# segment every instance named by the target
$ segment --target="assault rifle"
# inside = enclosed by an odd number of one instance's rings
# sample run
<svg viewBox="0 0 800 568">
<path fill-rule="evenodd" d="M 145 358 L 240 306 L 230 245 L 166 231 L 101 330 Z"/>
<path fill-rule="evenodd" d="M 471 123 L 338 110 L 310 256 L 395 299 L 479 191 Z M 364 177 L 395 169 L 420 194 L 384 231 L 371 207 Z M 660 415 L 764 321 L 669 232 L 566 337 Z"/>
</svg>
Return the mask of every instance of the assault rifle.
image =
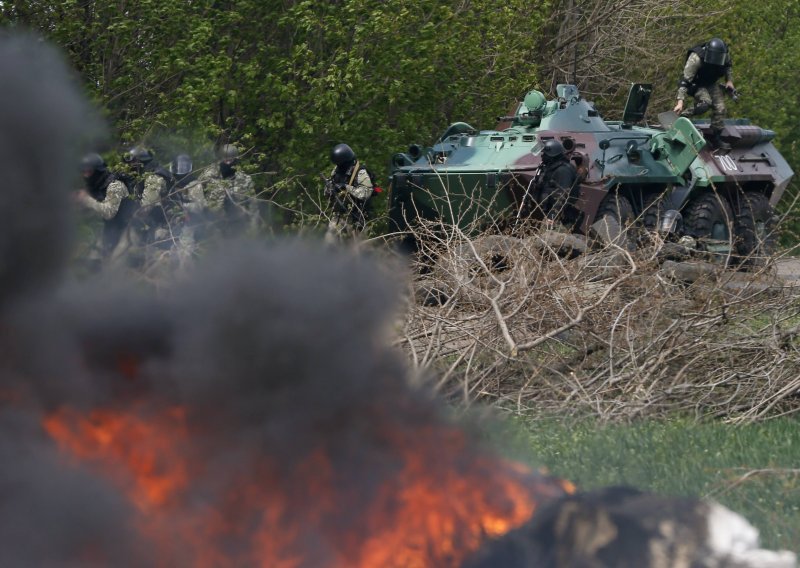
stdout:
<svg viewBox="0 0 800 568">
<path fill-rule="evenodd" d="M 726 85 L 719 84 L 720 88 L 727 94 L 728 94 L 734 102 L 738 101 L 740 94 L 738 90 L 734 88 L 731 88 Z"/>
<path fill-rule="evenodd" d="M 539 205 L 536 200 L 541 184 L 544 171 L 544 161 L 542 160 L 539 164 L 534 174 L 527 186 L 520 202 L 515 223 L 520 223 L 523 219 L 531 214 Z"/>
<path fill-rule="evenodd" d="M 328 198 L 332 203 L 335 211 L 342 213 L 347 213 L 351 210 L 353 205 L 349 195 L 346 189 L 346 184 L 334 182 L 331 178 L 326 178 L 324 175 L 320 174 L 324 181 L 325 186 L 324 191 L 324 196 Z"/>
</svg>

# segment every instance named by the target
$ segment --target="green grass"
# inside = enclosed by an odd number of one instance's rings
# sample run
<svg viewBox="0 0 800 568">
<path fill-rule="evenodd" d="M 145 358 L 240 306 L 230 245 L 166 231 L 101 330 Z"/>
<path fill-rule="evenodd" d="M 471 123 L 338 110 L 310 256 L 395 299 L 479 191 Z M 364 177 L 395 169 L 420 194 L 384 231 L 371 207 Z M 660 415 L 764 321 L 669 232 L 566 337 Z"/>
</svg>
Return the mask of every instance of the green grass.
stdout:
<svg viewBox="0 0 800 568">
<path fill-rule="evenodd" d="M 540 419 L 512 422 L 501 434 L 504 446 L 515 456 L 547 467 L 553 475 L 569 479 L 584 490 L 619 483 L 664 494 L 709 497 L 742 514 L 760 530 L 763 546 L 800 551 L 800 474 L 786 470 L 800 470 L 800 420 L 790 418 L 773 420 L 765 423 L 736 427 L 720 423 L 697 423 L 690 420 L 650 421 L 626 425 L 614 424 L 602 425 L 594 420 L 586 418 L 567 422 L 556 419 Z M 757 475 L 736 483 L 747 471 L 768 468 L 775 471 Z"/>
</svg>

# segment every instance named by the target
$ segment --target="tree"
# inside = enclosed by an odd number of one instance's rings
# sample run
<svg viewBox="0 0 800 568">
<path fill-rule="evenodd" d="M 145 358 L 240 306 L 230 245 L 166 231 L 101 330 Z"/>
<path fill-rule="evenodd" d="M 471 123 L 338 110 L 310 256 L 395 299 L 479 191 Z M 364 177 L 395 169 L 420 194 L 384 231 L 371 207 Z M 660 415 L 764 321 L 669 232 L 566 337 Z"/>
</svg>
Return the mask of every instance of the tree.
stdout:
<svg viewBox="0 0 800 568">
<path fill-rule="evenodd" d="M 263 2 L 252 0 L 155 2 L 148 0 L 135 2 L 103 0 L 89 3 L 24 1 L 0 7 L 1 21 L 33 27 L 64 48 L 95 99 L 102 105 L 121 140 L 175 140 L 174 131 L 184 132 L 186 138 L 201 137 L 207 144 L 233 140 L 251 149 L 260 168 L 280 171 L 282 176 L 310 184 L 311 174 L 327 169 L 327 153 L 332 144 L 346 139 L 368 163 L 385 164 L 391 152 L 402 149 L 413 139 L 429 140 L 455 118 L 483 123 L 493 119 L 535 82 L 536 70 L 533 56 L 543 15 L 536 11 L 531 16 L 529 2 L 514 0 L 499 7 L 488 1 L 415 2 L 364 0 L 324 3 L 307 1 Z"/>
<path fill-rule="evenodd" d="M 327 172 L 329 148 L 346 140 L 379 175 L 394 152 L 404 150 L 410 142 L 431 142 L 452 121 L 461 120 L 486 129 L 532 86 L 553 93 L 556 82 L 576 83 L 608 118 L 616 117 L 630 82 L 654 82 L 649 116 L 672 107 L 678 77 L 688 47 L 725 31 L 733 49 L 737 82 L 745 96 L 730 111 L 778 133 L 776 144 L 796 168 L 800 162 L 793 128 L 798 119 L 797 94 L 790 89 L 797 68 L 798 2 L 758 4 L 737 0 L 720 8 L 716 3 L 681 0 L 558 0 L 554 2 L 463 0 L 405 2 L 401 0 L 342 0 L 327 3 L 304 0 L 179 0 L 175 2 L 100 0 L 89 2 L 23 0 L 0 4 L 0 23 L 30 27 L 64 48 L 94 99 L 105 111 L 117 139 L 126 143 L 142 141 L 155 146 L 164 161 L 179 151 L 191 151 L 199 163 L 211 158 L 213 146 L 232 141 L 244 147 L 252 173 L 276 170 L 281 189 L 274 198 L 293 208 L 315 209 L 316 173 Z M 273 178 L 255 177 L 263 188 Z"/>
</svg>

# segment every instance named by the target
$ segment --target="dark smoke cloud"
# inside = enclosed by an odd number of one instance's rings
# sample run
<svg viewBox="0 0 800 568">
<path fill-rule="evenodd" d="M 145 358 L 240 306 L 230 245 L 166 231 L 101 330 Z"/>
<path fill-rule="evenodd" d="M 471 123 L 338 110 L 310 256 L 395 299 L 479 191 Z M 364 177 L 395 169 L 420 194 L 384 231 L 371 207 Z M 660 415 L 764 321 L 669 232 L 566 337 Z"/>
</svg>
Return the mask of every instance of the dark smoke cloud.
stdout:
<svg viewBox="0 0 800 568">
<path fill-rule="evenodd" d="M 59 271 L 67 258 L 68 188 L 89 114 L 57 52 L 30 37 L 0 37 L 0 70 L 8 87 L 0 95 L 0 176 L 3 186 L 0 198 L 0 246 L 6 262 L 0 272 L 0 454 L 4 465 L 0 481 L 0 559 L 2 565 L 148 565 L 142 556 L 142 542 L 130 527 L 137 517 L 126 497 L 92 466 L 80 468 L 43 432 L 43 419 L 58 409 L 128 408 L 143 399 L 142 417 L 157 416 L 158 410 L 179 404 L 191 408 L 190 427 L 201 434 L 175 450 L 189 458 L 201 456 L 207 461 L 204 475 L 187 498 L 191 503 L 215 502 L 234 480 L 268 459 L 274 481 L 297 509 L 294 520 L 301 520 L 308 501 L 306 481 L 295 479 L 296 468 L 318 448 L 324 450 L 353 510 L 336 514 L 322 524 L 357 522 L 356 509 L 368 502 L 383 480 L 400 466 L 387 433 L 412 425 L 421 428 L 441 421 L 431 397 L 408 389 L 400 356 L 385 347 L 399 286 L 373 262 L 352 254 L 296 242 L 267 247 L 238 241 L 210 256 L 163 297 L 127 284 L 124 276 L 106 272 L 87 282 L 58 282 Z M 327 558 L 325 538 L 311 530 L 303 542 L 310 566 Z M 191 558 L 191 550 L 170 550 L 163 557 L 180 565 Z M 172 520 L 179 524 L 186 519 L 176 512 Z"/>
<path fill-rule="evenodd" d="M 16 303 L 7 309 L 6 326 L 0 329 L 0 345 L 5 346 L 6 353 L 0 368 L 5 370 L 3 381 L 18 391 L 25 391 L 47 411 L 64 404 L 85 407 L 107 403 L 111 400 L 131 395 L 144 387 L 141 381 L 132 380 L 133 375 L 156 359 L 164 356 L 169 348 L 171 329 L 166 311 L 152 294 L 135 286 L 119 274 L 103 273 L 85 281 L 65 283 L 59 288 Z"/>
<path fill-rule="evenodd" d="M 130 508 L 118 494 L 102 480 L 73 464 L 67 463 L 48 440 L 34 434 L 39 425 L 31 422 L 31 415 L 11 412 L 6 409 L 0 413 L 0 502 L 0 566 L 85 566 L 134 565 L 145 560 L 133 544 L 131 527 L 119 520 L 132 518 Z"/>
<path fill-rule="evenodd" d="M 142 515 L 95 463 L 79 466 L 46 435 L 42 420 L 61 409 L 107 409 L 135 414 L 146 423 L 160 423 L 166 409 L 186 408 L 188 435 L 165 458 L 202 464 L 191 485 L 175 498 L 178 505 L 154 513 L 157 532 L 166 535 L 167 549 L 156 552 L 161 565 L 190 565 L 197 560 L 196 542 L 170 538 L 182 527 L 193 527 L 206 511 L 237 524 L 238 531 L 220 546 L 234 566 L 256 565 L 248 533 L 268 511 L 262 504 L 286 499 L 281 521 L 301 528 L 294 552 L 303 553 L 303 566 L 322 566 L 351 542 L 340 534 L 361 535 L 373 530 L 362 512 L 378 503 L 387 518 L 404 505 L 402 491 L 385 491 L 399 484 L 409 452 L 431 468 L 432 488 L 446 488 L 452 474 L 474 464 L 477 453 L 444 418 L 430 393 L 410 388 L 402 358 L 387 345 L 403 274 L 357 254 L 294 241 L 267 245 L 238 241 L 208 256 L 181 280 L 166 283 L 167 294 L 134 287 L 121 274 L 105 273 L 85 282 L 56 281 L 67 256 L 67 182 L 72 176 L 87 111 L 57 53 L 45 45 L 24 37 L 0 37 L 0 69 L 4 82 L 0 110 L 0 252 L 6 262 L 0 270 L 0 542 L 0 566 L 153 565 L 147 539 L 139 532 Z M 226 505 L 239 480 L 251 483 L 266 501 L 244 500 L 243 509 Z M 309 486 L 319 477 L 334 490 L 337 506 L 318 514 L 320 495 Z M 484 459 L 476 477 L 490 485 L 495 463 Z"/>
<path fill-rule="evenodd" d="M 409 387 L 404 360 L 388 346 L 404 274 L 370 258 L 297 241 L 275 243 L 231 242 L 209 255 L 180 280 L 163 281 L 165 293 L 137 287 L 123 274 L 106 272 L 80 283 L 57 278 L 68 257 L 68 183 L 74 176 L 81 142 L 94 133 L 88 109 L 57 52 L 30 37 L 0 34 L 0 256 L 0 517 L 0 566 L 191 566 L 204 557 L 206 540 L 233 567 L 266 563 L 252 537 L 264 530 L 290 532 L 289 555 L 303 558 L 299 566 L 346 565 L 360 553 L 363 535 L 389 535 L 399 528 L 392 523 L 407 504 L 407 491 L 422 475 L 426 491 L 463 516 L 474 514 L 468 501 L 477 492 L 482 505 L 503 512 L 509 505 L 496 476 L 501 464 L 444 417 L 431 393 Z M 135 480 L 122 467 L 112 472 L 102 458 L 80 460 L 46 434 L 55 417 L 86 417 L 96 409 L 155 428 L 128 443 L 136 449 L 166 440 L 172 442 L 155 459 L 166 472 L 185 464 L 192 482 L 173 491 L 167 504 L 142 500 Z M 548 566 L 563 553 L 551 543 L 578 543 L 601 505 L 620 528 L 644 508 L 666 510 L 660 502 L 632 499 L 620 510 L 616 493 L 610 502 L 562 500 L 477 554 L 467 566 Z M 479 484 L 449 492 L 456 471 Z M 446 555 L 457 553 L 471 535 L 460 531 Z M 542 483 L 537 496 L 560 497 L 562 489 Z M 208 520 L 232 527 L 228 532 L 209 530 Z M 581 513 L 575 523 L 564 522 L 571 510 Z M 430 565 L 454 565 L 440 555 Z M 533 475 L 520 474 L 519 483 L 534 483 Z M 421 469 L 409 474 L 409 462 Z"/>
<path fill-rule="evenodd" d="M 0 310 L 12 296 L 38 288 L 53 278 L 65 260 L 69 245 L 70 219 L 65 213 L 69 208 L 67 186 L 68 180 L 74 179 L 81 141 L 93 130 L 88 108 L 60 54 L 54 49 L 32 37 L 4 31 L 0 33 L 0 74 L 3 82 L 0 97 L 0 241 Z"/>
<path fill-rule="evenodd" d="M 142 559 L 131 545 L 129 525 L 120 519 L 131 518 L 127 503 L 104 481 L 66 460 L 42 431 L 39 397 L 47 384 L 80 376 L 73 335 L 68 337 L 54 298 L 46 292 L 48 284 L 55 285 L 59 271 L 68 258 L 70 226 L 68 184 L 74 175 L 81 140 L 95 131 L 88 108 L 59 52 L 31 36 L 0 31 L 0 75 L 4 82 L 0 94 L 0 259 L 0 437 L 0 566 L 78 566 L 135 564 Z"/>
<path fill-rule="evenodd" d="M 176 331 L 173 375 L 187 398 L 201 403 L 232 404 L 231 414 L 251 413 L 248 407 L 281 409 L 280 399 L 286 391 L 325 401 L 325 408 L 376 396 L 386 383 L 381 377 L 404 376 L 404 371 L 395 355 L 386 352 L 389 316 L 395 308 L 398 288 L 378 272 L 377 264 L 362 257 L 295 242 L 269 248 L 246 243 L 234 243 L 199 266 L 185 286 L 177 286 L 169 302 L 174 308 Z M 220 400 L 220 394 L 237 392 L 235 400 Z M 312 412 L 319 409 L 313 400 L 309 400 Z"/>
</svg>

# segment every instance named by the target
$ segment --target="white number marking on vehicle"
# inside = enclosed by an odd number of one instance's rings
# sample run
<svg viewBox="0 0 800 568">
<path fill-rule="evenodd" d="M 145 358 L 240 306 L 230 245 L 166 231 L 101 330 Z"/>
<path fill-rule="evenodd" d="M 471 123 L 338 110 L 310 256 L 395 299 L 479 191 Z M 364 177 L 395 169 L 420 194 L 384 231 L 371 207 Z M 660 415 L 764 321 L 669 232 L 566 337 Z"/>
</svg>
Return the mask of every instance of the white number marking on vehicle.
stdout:
<svg viewBox="0 0 800 568">
<path fill-rule="evenodd" d="M 719 155 L 715 156 L 719 161 L 722 170 L 727 171 L 738 171 L 737 165 L 731 157 L 727 155 Z"/>
</svg>

